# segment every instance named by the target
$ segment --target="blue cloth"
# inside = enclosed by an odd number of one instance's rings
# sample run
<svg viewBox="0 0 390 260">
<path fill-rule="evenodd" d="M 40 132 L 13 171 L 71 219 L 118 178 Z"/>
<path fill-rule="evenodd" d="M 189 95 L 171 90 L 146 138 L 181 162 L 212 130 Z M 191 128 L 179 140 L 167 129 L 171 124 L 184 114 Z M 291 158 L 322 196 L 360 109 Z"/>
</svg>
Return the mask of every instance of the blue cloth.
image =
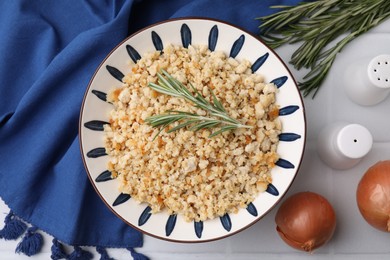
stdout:
<svg viewBox="0 0 390 260">
<path fill-rule="evenodd" d="M 225 0 L 115 0 L 65 0 L 61 1 L 43 0 L 17 0 L 13 1 L 0 1 L 0 166 L 0 196 L 17 216 L 64 242 L 73 245 L 86 245 L 110 247 L 142 247 L 142 235 L 124 223 L 108 209 L 97 195 L 89 181 L 82 162 L 78 138 L 78 128 L 79 112 L 85 90 L 95 70 L 110 50 L 130 34 L 147 25 L 170 18 L 177 17 L 197 16 L 221 19 L 240 26 L 253 33 L 257 33 L 259 21 L 254 18 L 273 12 L 268 5 L 281 4 L 295 4 L 299 1 Z"/>
</svg>

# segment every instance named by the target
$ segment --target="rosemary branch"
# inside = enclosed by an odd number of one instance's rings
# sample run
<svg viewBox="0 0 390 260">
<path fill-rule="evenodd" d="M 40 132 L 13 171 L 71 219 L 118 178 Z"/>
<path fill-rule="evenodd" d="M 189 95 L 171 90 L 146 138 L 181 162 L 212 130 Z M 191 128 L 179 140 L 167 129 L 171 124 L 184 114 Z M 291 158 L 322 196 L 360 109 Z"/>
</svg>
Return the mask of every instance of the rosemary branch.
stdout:
<svg viewBox="0 0 390 260">
<path fill-rule="evenodd" d="M 149 83 L 149 87 L 160 93 L 175 97 L 182 98 L 192 103 L 196 106 L 208 112 L 207 116 L 202 116 L 195 113 L 183 112 L 184 111 L 171 110 L 164 114 L 155 115 L 147 117 L 145 121 L 153 127 L 161 127 L 159 132 L 156 136 L 167 127 L 175 122 L 182 121 L 176 126 L 167 131 L 169 133 L 191 125 L 189 130 L 194 131 L 198 131 L 202 129 L 211 129 L 216 127 L 220 127 L 219 130 L 212 132 L 209 137 L 215 136 L 229 130 L 240 128 L 252 128 L 252 126 L 243 125 L 237 120 L 229 116 L 222 104 L 211 90 L 212 98 L 212 102 L 207 101 L 192 84 L 189 84 L 194 94 L 183 84 L 172 76 L 166 71 L 162 69 L 162 74 L 157 72 L 158 80 L 158 84 L 154 83 Z"/>
<path fill-rule="evenodd" d="M 366 32 L 386 19 L 390 17 L 390 1 L 386 0 L 318 0 L 310 2 L 302 2 L 295 6 L 272 6 L 281 10 L 273 14 L 258 18 L 262 23 L 259 28 L 261 37 L 270 48 L 276 48 L 287 43 L 295 43 L 302 42 L 292 55 L 290 63 L 297 69 L 306 68 L 310 70 L 304 77 L 303 82 L 299 82 L 298 84 L 305 97 L 313 92 L 313 99 L 325 79 L 337 55 L 347 44 L 360 35 Z"/>
</svg>

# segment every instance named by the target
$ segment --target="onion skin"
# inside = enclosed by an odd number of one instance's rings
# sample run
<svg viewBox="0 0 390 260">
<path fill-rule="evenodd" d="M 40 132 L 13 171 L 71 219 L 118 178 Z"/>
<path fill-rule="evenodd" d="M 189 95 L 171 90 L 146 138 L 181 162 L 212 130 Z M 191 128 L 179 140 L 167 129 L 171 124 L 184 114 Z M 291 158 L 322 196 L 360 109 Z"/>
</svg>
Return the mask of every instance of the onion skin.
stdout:
<svg viewBox="0 0 390 260">
<path fill-rule="evenodd" d="M 363 176 L 358 185 L 356 194 L 356 198 L 359 210 L 363 217 L 370 225 L 379 230 L 387 232 L 390 232 L 390 159 L 385 161 L 380 161 L 369 168 Z"/>
<path fill-rule="evenodd" d="M 296 249 L 308 252 L 311 252 L 315 249 L 320 247 L 328 242 L 333 235 L 336 227 L 336 216 L 333 208 L 329 202 L 325 198 L 318 194 L 311 192 L 301 192 L 293 195 L 284 201 L 276 213 L 275 220 L 277 226 L 276 229 L 282 240 L 292 247 Z"/>
</svg>

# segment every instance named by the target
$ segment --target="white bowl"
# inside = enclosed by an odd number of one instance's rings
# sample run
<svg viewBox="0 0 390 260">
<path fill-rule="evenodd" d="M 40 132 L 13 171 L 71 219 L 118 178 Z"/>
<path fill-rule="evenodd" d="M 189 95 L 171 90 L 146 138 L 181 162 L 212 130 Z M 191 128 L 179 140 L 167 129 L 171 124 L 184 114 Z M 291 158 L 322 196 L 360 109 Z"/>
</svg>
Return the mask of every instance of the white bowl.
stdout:
<svg viewBox="0 0 390 260">
<path fill-rule="evenodd" d="M 259 220 L 277 204 L 293 182 L 302 160 L 305 145 L 306 127 L 304 108 L 300 93 L 291 74 L 282 60 L 256 37 L 241 29 L 221 21 L 205 19 L 191 18 L 165 21 L 146 28 L 132 35 L 117 46 L 99 66 L 86 91 L 80 117 L 80 144 L 83 158 L 87 173 L 95 189 L 107 206 L 120 218 L 133 227 L 149 235 L 162 239 L 178 242 L 204 242 L 223 238 L 234 234 L 250 226 Z M 266 192 L 259 194 L 255 200 L 249 204 L 247 209 L 241 209 L 237 214 L 227 214 L 223 217 L 201 222 L 188 223 L 179 215 L 170 215 L 166 212 L 151 214 L 148 205 L 132 200 L 129 195 L 119 193 L 117 183 L 106 169 L 108 158 L 104 150 L 104 133 L 101 126 L 109 120 L 107 115 L 113 106 L 105 101 L 106 93 L 115 86 L 121 86 L 120 79 L 123 74 L 129 73 L 128 61 L 131 59 L 135 61 L 143 54 L 157 49 L 161 49 L 163 45 L 168 43 L 177 45 L 200 44 L 208 45 L 211 50 L 220 50 L 239 60 L 244 58 L 252 62 L 252 71 L 264 75 L 266 82 L 274 82 L 279 88 L 277 95 L 277 102 L 280 106 L 280 117 L 283 128 L 277 151 L 281 158 L 271 172 L 273 180 Z"/>
</svg>

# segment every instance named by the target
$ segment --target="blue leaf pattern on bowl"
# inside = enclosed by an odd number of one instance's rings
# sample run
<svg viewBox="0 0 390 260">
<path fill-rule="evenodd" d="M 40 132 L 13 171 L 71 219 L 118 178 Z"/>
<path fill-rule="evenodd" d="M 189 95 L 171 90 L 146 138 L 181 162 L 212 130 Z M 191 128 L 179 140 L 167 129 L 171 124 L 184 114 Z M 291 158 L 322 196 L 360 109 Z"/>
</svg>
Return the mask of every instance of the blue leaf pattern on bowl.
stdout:
<svg viewBox="0 0 390 260">
<path fill-rule="evenodd" d="M 214 51 L 218 40 L 218 36 L 219 32 L 217 25 L 214 25 L 210 31 L 208 41 L 208 47 L 210 51 Z"/>
<path fill-rule="evenodd" d="M 105 124 L 109 124 L 109 123 L 104 121 L 98 120 L 94 120 L 87 122 L 83 125 L 87 128 L 91 130 L 98 131 L 102 131 L 104 130 L 104 126 Z"/>
<path fill-rule="evenodd" d="M 107 170 L 105 171 L 98 175 L 100 176 L 96 177 L 95 181 L 98 182 L 103 182 L 111 180 L 113 180 L 112 175 L 110 171 Z"/>
<path fill-rule="evenodd" d="M 101 100 L 106 102 L 107 100 L 107 94 L 103 92 L 96 90 L 92 90 L 91 92 Z"/>
<path fill-rule="evenodd" d="M 107 155 L 104 147 L 98 147 L 100 148 L 95 148 L 91 150 L 87 153 L 87 157 L 92 158 L 96 158 Z"/>
<path fill-rule="evenodd" d="M 122 82 L 122 80 L 124 76 L 124 74 L 116 68 L 112 66 L 108 65 L 106 65 L 106 68 L 107 70 L 110 74 L 112 76 L 119 81 Z"/>
<path fill-rule="evenodd" d="M 265 62 L 269 56 L 269 53 L 268 52 L 266 53 L 262 56 L 260 57 L 252 64 L 251 69 L 252 73 L 255 73 Z"/>
<path fill-rule="evenodd" d="M 151 216 L 152 215 L 151 211 L 151 207 L 149 206 L 147 206 L 142 213 L 139 218 L 138 222 L 138 226 L 141 226 L 145 224 Z"/>
<path fill-rule="evenodd" d="M 247 208 L 246 208 L 248 212 L 252 215 L 256 217 L 258 216 L 258 213 L 256 208 L 252 202 L 248 204 Z"/>
<path fill-rule="evenodd" d="M 241 35 L 234 43 L 232 47 L 230 52 L 229 57 L 235 58 L 241 50 L 242 47 L 245 41 L 245 36 L 243 35 Z"/>
<path fill-rule="evenodd" d="M 287 169 L 292 169 L 296 167 L 290 162 L 284 159 L 282 159 L 280 158 L 275 164 L 279 166 L 280 167 Z"/>
<path fill-rule="evenodd" d="M 293 133 L 282 133 L 280 134 L 279 135 L 279 140 L 282 141 L 289 142 L 294 141 L 301 138 L 301 135 Z"/>
<path fill-rule="evenodd" d="M 180 31 L 181 35 L 182 44 L 184 48 L 188 48 L 189 44 L 190 46 L 192 41 L 192 36 L 191 31 L 187 24 L 183 24 L 181 27 Z"/>
<path fill-rule="evenodd" d="M 226 213 L 224 216 L 220 217 L 220 220 L 225 230 L 229 232 L 231 230 L 232 226 L 232 224 L 229 214 Z"/>
<path fill-rule="evenodd" d="M 295 105 L 292 105 L 284 107 L 279 110 L 279 116 L 291 115 L 292 114 L 299 109 L 299 106 Z"/>
<path fill-rule="evenodd" d="M 116 206 L 124 203 L 130 199 L 132 197 L 129 194 L 121 193 L 115 200 L 112 205 L 112 206 Z"/>
<path fill-rule="evenodd" d="M 274 83 L 278 88 L 282 87 L 287 80 L 288 78 L 287 76 L 284 76 L 277 78 L 271 81 L 271 83 Z"/>
<path fill-rule="evenodd" d="M 203 227 L 203 222 L 201 221 L 198 222 L 194 221 L 194 227 L 195 233 L 198 238 L 201 238 L 202 237 Z"/>
<path fill-rule="evenodd" d="M 267 192 L 272 195 L 277 196 L 279 195 L 279 192 L 275 186 L 271 183 L 269 183 L 267 187 L 266 192 Z"/>
<path fill-rule="evenodd" d="M 152 31 L 151 36 L 153 44 L 156 49 L 156 50 L 161 51 L 163 51 L 163 43 L 159 35 L 154 31 Z"/>
<path fill-rule="evenodd" d="M 136 63 L 140 58 L 141 60 L 141 55 L 130 45 L 126 45 L 126 49 L 128 54 L 134 63 Z"/>
<path fill-rule="evenodd" d="M 170 236 L 172 232 L 174 229 L 176 223 L 177 217 L 177 216 L 175 213 L 174 215 L 170 215 L 168 219 L 165 227 L 166 235 L 166 236 Z"/>
</svg>

